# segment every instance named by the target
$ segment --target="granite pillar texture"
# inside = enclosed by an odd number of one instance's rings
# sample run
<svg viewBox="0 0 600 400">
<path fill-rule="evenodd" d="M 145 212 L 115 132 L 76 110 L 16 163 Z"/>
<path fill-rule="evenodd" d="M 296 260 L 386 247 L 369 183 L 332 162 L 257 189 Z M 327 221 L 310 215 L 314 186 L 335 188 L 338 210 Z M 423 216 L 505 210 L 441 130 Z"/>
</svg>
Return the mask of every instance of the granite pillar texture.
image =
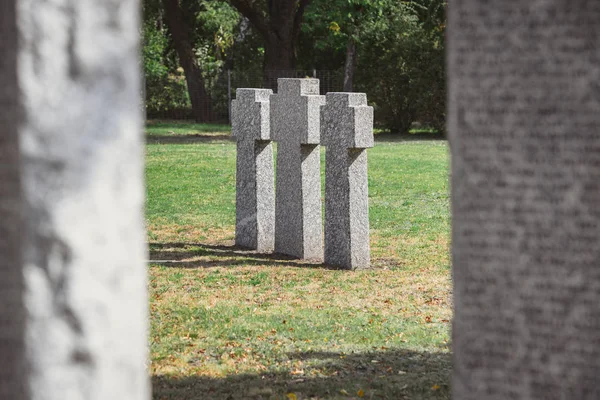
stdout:
<svg viewBox="0 0 600 400">
<path fill-rule="evenodd" d="M 325 96 L 319 95 L 319 79 L 278 79 L 278 93 L 271 96 L 271 128 L 274 139 L 278 142 L 276 166 L 276 211 L 275 234 L 275 251 L 303 259 L 322 260 L 323 256 L 320 169 L 320 107 L 325 101 Z"/>
<path fill-rule="evenodd" d="M 274 248 L 275 214 L 274 173 L 273 156 L 270 129 L 270 116 L 269 99 L 272 93 L 271 89 L 236 89 L 236 99 L 232 103 L 232 134 L 237 138 L 236 195 L 236 230 L 235 241 L 236 245 L 253 249 L 262 252 L 271 252 Z"/>
<path fill-rule="evenodd" d="M 137 0 L 105 1 L 86 0 L 64 1 L 8 0 L 0 3 L 0 122 L 3 130 L 0 143 L 0 398 L 15 400 L 95 400 L 114 399 L 145 400 L 149 398 L 149 379 L 145 365 L 147 358 L 147 319 L 146 256 L 143 211 L 144 200 L 142 119 L 140 110 L 139 23 L 140 4 Z"/>
<path fill-rule="evenodd" d="M 373 147 L 373 108 L 368 106 L 366 93 L 327 93 L 321 116 L 322 145 L 326 146 L 325 208 L 325 250 L 324 259 L 326 264 L 340 266 L 347 269 L 366 268 L 370 265 L 368 192 L 367 159 L 366 148 Z"/>
<path fill-rule="evenodd" d="M 17 78 L 18 36 L 15 1 L 0 2 L 0 126 L 2 130 L 0 137 L 0 399 L 27 400 L 27 373 L 25 355 L 25 322 L 26 318 L 24 301 L 23 252 L 22 244 L 24 237 L 23 230 L 24 218 L 22 214 L 21 159 L 19 150 L 20 94 Z"/>
<path fill-rule="evenodd" d="M 477 0 L 457 0 L 449 4 L 448 47 L 449 77 L 449 136 L 452 155 L 452 246 L 455 316 L 453 326 L 453 398 L 463 400 L 508 399 L 596 399 L 600 396 L 600 229 L 600 2 L 555 0 L 482 2 Z"/>
</svg>

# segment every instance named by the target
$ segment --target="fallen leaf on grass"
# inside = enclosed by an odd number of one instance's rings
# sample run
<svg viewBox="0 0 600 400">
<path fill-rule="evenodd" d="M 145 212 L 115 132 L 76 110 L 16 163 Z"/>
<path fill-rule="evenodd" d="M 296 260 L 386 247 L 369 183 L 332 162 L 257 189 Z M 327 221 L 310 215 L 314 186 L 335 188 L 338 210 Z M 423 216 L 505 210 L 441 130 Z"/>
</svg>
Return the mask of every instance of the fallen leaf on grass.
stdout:
<svg viewBox="0 0 600 400">
<path fill-rule="evenodd" d="M 440 389 L 440 386 L 436 384 L 437 385 L 433 385 L 432 388 L 433 391 L 436 391 Z"/>
<path fill-rule="evenodd" d="M 290 400 L 297 400 L 297 396 L 293 393 L 289 393 L 285 396 Z"/>
<path fill-rule="evenodd" d="M 357 393 L 358 397 L 362 398 L 363 396 L 364 398 L 364 394 L 365 394 L 363 390 L 361 389 L 359 389 Z"/>
</svg>

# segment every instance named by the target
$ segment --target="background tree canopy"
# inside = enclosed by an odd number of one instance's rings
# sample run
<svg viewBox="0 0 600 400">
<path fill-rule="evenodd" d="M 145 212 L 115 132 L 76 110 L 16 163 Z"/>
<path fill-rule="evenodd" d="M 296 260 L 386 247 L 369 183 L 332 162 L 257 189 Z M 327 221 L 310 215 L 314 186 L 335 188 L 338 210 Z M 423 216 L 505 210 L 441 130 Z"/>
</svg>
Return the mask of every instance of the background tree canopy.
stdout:
<svg viewBox="0 0 600 400">
<path fill-rule="evenodd" d="M 312 76 L 311 71 L 326 71 L 333 79 L 333 91 L 364 91 L 374 107 L 377 127 L 404 134 L 415 122 L 443 132 L 445 116 L 444 35 L 445 25 L 445 1 L 439 0 L 144 0 L 143 53 L 147 112 L 150 117 L 193 118 L 201 122 L 227 119 L 228 78 L 233 87 L 272 87 L 277 76 Z"/>
</svg>

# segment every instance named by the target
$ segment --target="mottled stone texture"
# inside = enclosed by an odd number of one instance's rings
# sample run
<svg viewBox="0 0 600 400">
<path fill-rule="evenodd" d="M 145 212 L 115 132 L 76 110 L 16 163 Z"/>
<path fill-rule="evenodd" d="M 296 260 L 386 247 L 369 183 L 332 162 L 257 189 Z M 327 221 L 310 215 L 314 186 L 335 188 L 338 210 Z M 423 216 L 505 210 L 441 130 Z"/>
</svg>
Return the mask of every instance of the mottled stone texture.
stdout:
<svg viewBox="0 0 600 400">
<path fill-rule="evenodd" d="M 304 259 L 320 260 L 323 256 L 320 172 L 320 152 L 319 148 L 320 132 L 320 107 L 325 101 L 325 96 L 319 96 L 319 79 L 278 79 L 278 93 L 271 97 L 271 127 L 274 138 L 278 143 L 277 153 L 275 251 Z"/>
<path fill-rule="evenodd" d="M 453 258 L 455 319 L 453 331 L 454 377 L 452 385 L 455 399 L 600 399 L 600 193 L 600 2 L 559 0 L 482 2 L 478 0 L 456 0 L 449 7 L 449 131 L 452 153 Z"/>
<path fill-rule="evenodd" d="M 236 89 L 236 99 L 232 103 L 232 133 L 237 140 L 236 209 L 236 230 L 235 241 L 236 245 L 255 249 L 260 252 L 271 252 L 274 248 L 275 209 L 273 151 L 271 140 L 269 99 L 272 93 L 271 89 Z"/>
<path fill-rule="evenodd" d="M 368 204 L 367 148 L 373 147 L 373 108 L 368 106 L 366 93 L 327 93 L 326 105 L 322 107 L 321 121 L 322 137 L 322 144 L 327 147 L 326 158 L 325 199 L 325 263 L 350 269 L 370 267 Z"/>
<path fill-rule="evenodd" d="M 148 375 L 145 366 L 147 351 L 147 310 L 145 254 L 143 222 L 143 154 L 141 118 L 139 104 L 138 20 L 139 4 L 137 0 L 101 1 L 92 0 L 52 1 L 19 0 L 0 2 L 0 117 L 0 232 L 0 398 L 13 400 L 130 399 L 147 399 L 149 395 Z M 15 2 L 20 43 L 16 47 Z"/>
</svg>

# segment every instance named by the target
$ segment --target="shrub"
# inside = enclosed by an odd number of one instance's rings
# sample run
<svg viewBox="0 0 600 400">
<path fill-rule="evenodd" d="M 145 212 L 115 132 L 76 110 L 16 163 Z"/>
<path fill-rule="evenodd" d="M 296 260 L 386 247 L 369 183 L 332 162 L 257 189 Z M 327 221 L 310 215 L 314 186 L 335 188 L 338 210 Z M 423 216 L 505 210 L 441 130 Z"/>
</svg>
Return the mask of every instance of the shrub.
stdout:
<svg viewBox="0 0 600 400">
<path fill-rule="evenodd" d="M 366 92 L 375 109 L 376 123 L 379 127 L 400 133 L 407 133 L 414 121 L 426 126 L 433 127 L 439 131 L 444 132 L 446 101 L 446 91 L 444 53 L 444 38 L 443 25 L 436 25 L 430 28 L 420 20 L 413 8 L 400 4 L 387 17 L 387 23 L 380 23 L 373 27 L 365 42 L 360 51 L 357 72 L 357 90 Z"/>
</svg>

